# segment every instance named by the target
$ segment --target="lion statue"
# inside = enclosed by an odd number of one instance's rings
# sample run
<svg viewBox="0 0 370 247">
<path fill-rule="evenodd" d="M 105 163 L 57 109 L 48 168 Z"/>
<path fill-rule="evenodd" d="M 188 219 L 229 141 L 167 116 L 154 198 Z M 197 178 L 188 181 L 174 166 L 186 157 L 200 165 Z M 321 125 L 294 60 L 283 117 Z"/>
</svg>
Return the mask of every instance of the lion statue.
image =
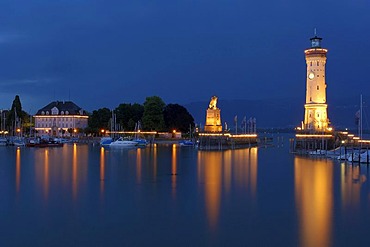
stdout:
<svg viewBox="0 0 370 247">
<path fill-rule="evenodd" d="M 217 99 L 219 99 L 215 96 L 214 95 L 211 99 L 210 103 L 209 104 L 209 109 L 217 109 Z"/>
</svg>

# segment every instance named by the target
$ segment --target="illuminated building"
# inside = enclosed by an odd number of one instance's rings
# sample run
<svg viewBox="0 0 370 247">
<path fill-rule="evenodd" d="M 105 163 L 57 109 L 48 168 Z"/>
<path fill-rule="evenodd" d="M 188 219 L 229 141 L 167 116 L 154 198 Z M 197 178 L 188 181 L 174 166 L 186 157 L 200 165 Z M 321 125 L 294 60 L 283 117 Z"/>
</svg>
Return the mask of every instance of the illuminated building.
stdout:
<svg viewBox="0 0 370 247">
<path fill-rule="evenodd" d="M 302 125 L 302 129 L 312 132 L 319 132 L 326 131 L 329 124 L 329 120 L 327 114 L 326 93 L 325 72 L 326 59 L 327 49 L 321 48 L 321 42 L 322 38 L 319 37 L 315 35 L 311 40 L 311 48 L 305 50 L 305 57 L 307 66 L 306 89 L 306 97 L 305 112 L 304 121 Z"/>
<path fill-rule="evenodd" d="M 78 129 L 82 129 L 88 127 L 88 116 L 86 112 L 80 107 L 71 101 L 54 101 L 49 104 L 41 109 L 37 111 L 36 115 L 34 116 L 35 120 L 35 129 L 39 135 L 48 134 L 55 136 L 69 135 L 72 134 L 67 131 L 72 129 L 74 133 Z"/>
</svg>

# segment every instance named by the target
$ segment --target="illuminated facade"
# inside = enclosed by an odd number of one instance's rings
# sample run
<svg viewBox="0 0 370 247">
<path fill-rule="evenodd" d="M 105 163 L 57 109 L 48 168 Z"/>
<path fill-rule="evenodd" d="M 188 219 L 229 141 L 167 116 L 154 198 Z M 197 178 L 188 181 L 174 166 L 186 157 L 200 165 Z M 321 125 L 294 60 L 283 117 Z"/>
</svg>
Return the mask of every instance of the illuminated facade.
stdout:
<svg viewBox="0 0 370 247">
<path fill-rule="evenodd" d="M 70 101 L 54 101 L 38 111 L 34 117 L 35 119 L 35 129 L 39 135 L 48 134 L 54 136 L 62 136 L 72 134 L 67 131 L 73 129 L 74 133 L 77 129 L 82 129 L 88 127 L 88 116 L 84 110 L 72 102 Z"/>
<path fill-rule="evenodd" d="M 329 120 L 327 114 L 326 93 L 325 72 L 326 59 L 327 49 L 321 48 L 321 40 L 323 39 L 315 35 L 315 37 L 311 38 L 311 48 L 305 50 L 305 57 L 307 66 L 306 89 L 306 97 L 305 112 L 304 121 L 302 125 L 302 129 L 311 131 L 316 132 L 320 132 L 328 130 Z"/>
</svg>

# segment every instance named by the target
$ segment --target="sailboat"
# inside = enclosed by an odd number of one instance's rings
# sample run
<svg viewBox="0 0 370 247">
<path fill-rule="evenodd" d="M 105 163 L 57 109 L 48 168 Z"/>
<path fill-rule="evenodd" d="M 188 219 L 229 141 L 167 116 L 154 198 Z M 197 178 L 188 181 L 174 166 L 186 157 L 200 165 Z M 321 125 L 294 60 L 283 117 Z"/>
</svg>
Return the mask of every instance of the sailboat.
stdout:
<svg viewBox="0 0 370 247">
<path fill-rule="evenodd" d="M 192 140 L 192 133 L 191 124 L 190 126 L 190 132 L 189 130 L 190 135 L 190 139 L 188 140 L 183 140 L 179 141 L 179 145 L 182 146 L 189 146 L 193 147 L 195 144 Z"/>
<path fill-rule="evenodd" d="M 135 135 L 133 141 L 137 142 L 137 146 L 139 146 L 144 147 L 148 145 L 148 141 L 146 139 L 142 138 L 140 138 L 141 126 L 141 124 L 139 120 L 135 125 Z"/>
</svg>

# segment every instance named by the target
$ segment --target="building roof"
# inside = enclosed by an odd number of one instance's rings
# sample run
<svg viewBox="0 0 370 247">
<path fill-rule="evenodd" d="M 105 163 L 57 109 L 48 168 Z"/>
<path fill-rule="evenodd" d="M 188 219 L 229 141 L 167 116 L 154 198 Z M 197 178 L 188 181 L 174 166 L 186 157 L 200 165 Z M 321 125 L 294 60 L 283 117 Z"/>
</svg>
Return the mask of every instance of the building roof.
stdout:
<svg viewBox="0 0 370 247">
<path fill-rule="evenodd" d="M 34 115 L 87 115 L 86 111 L 85 111 L 80 107 L 71 101 L 53 101 L 44 107 L 38 110 L 36 114 Z"/>
</svg>

